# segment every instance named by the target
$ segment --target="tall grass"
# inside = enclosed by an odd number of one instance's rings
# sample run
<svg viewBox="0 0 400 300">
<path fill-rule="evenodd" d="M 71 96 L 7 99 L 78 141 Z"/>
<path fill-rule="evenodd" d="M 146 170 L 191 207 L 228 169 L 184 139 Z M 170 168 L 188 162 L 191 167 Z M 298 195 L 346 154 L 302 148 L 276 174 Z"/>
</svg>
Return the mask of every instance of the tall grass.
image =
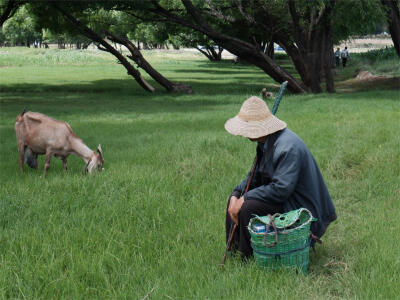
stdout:
<svg viewBox="0 0 400 300">
<path fill-rule="evenodd" d="M 152 54 L 147 57 L 163 74 L 175 81 L 191 84 L 196 92 L 191 95 L 169 94 L 159 90 L 152 94 L 142 91 L 118 64 L 109 64 L 112 59 L 94 54 L 91 65 L 50 64 L 45 62 L 34 65 L 27 63 L 35 51 L 27 50 L 11 51 L 7 59 L 8 68 L 0 68 L 0 299 L 141 299 L 152 290 L 149 299 L 397 299 L 400 273 L 398 223 L 400 204 L 400 137 L 400 111 L 399 94 L 396 90 L 361 92 L 349 94 L 284 96 L 277 115 L 306 142 L 319 164 L 337 209 L 338 220 L 330 226 L 317 252 L 310 254 L 310 270 L 307 276 L 293 272 L 266 272 L 257 268 L 253 262 L 243 265 L 237 257 L 229 258 L 224 271 L 218 267 L 224 248 L 224 215 L 227 196 L 248 171 L 255 151 L 254 144 L 245 139 L 228 135 L 223 128 L 224 121 L 237 113 L 242 102 L 251 95 L 258 94 L 263 86 L 277 92 L 279 87 L 255 67 L 224 62 L 213 64 L 196 55 L 181 61 L 173 60 L 174 54 Z M 25 107 L 68 122 L 76 133 L 91 149 L 101 142 L 105 157 L 105 172 L 89 176 L 81 176 L 83 162 L 77 157 L 69 157 L 69 171 L 63 172 L 61 160 L 53 159 L 47 177 L 42 179 L 43 157 L 39 159 L 40 171 L 25 168 L 24 174 L 19 173 L 14 127 L 15 116 Z M 75 51 L 58 51 L 73 58 Z M 11 63 L 23 55 L 21 66 Z"/>
<path fill-rule="evenodd" d="M 371 50 L 365 53 L 351 55 L 354 56 L 355 63 L 358 65 L 358 69 L 370 71 L 373 74 L 377 75 L 400 76 L 400 61 L 394 47 L 387 47 L 377 50 Z"/>
<path fill-rule="evenodd" d="M 104 64 L 108 62 L 112 62 L 111 56 L 102 53 L 97 51 L 81 50 L 72 50 L 61 51 L 57 49 L 14 48 L 4 47 L 6 48 L 0 48 L 0 66 L 38 66 L 85 65 L 83 66 L 98 64 Z"/>
</svg>

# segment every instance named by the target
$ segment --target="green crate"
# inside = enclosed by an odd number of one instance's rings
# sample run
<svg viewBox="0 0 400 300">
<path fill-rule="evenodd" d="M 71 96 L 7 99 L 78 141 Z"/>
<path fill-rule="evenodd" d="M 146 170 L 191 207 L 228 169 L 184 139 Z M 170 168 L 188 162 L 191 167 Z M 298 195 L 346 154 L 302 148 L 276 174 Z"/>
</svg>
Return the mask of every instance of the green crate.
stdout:
<svg viewBox="0 0 400 300">
<path fill-rule="evenodd" d="M 275 270 L 283 268 L 296 268 L 306 273 L 308 268 L 309 260 L 310 236 L 310 227 L 312 222 L 316 220 L 312 215 L 310 211 L 304 208 L 299 209 L 283 214 L 274 217 L 274 221 L 277 233 L 277 244 L 274 245 L 276 237 L 275 231 L 270 224 L 270 216 L 266 216 L 262 217 L 256 216 L 250 220 L 248 227 L 251 237 L 251 244 L 255 261 L 258 266 L 271 270 Z M 253 231 L 253 225 L 262 224 L 266 225 L 267 229 L 265 233 L 260 233 Z"/>
</svg>

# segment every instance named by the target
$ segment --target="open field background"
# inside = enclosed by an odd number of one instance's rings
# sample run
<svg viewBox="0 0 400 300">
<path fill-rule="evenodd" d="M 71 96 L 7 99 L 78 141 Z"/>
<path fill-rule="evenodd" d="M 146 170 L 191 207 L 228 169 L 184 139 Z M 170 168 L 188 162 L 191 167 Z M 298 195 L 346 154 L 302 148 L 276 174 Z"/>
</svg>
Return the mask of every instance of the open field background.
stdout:
<svg viewBox="0 0 400 300">
<path fill-rule="evenodd" d="M 153 95 L 142 91 L 117 63 L 107 54 L 72 50 L 8 49 L 2 48 L 0 59 L 0 299 L 141 299 L 151 290 L 150 299 L 398 299 L 400 264 L 399 212 L 400 208 L 400 108 L 399 91 L 394 84 L 353 84 L 354 91 L 341 87 L 357 73 L 355 61 L 348 69 L 337 71 L 337 86 L 347 93 L 293 96 L 285 94 L 277 115 L 306 142 L 319 164 L 337 209 L 338 219 L 328 230 L 315 254 L 310 252 L 310 270 L 307 276 L 286 272 L 266 273 L 251 263 L 243 266 L 238 258 L 228 259 L 225 271 L 217 268 L 224 250 L 224 219 L 226 200 L 232 189 L 248 173 L 256 146 L 244 138 L 231 136 L 223 130 L 224 121 L 237 113 L 242 102 L 265 87 L 276 92 L 279 86 L 254 67 L 230 62 L 210 63 L 200 56 L 181 52 L 145 53 L 150 62 L 169 79 L 193 85 L 195 93 L 191 95 L 167 94 L 160 88 Z M 68 122 L 79 137 L 93 149 L 101 142 L 105 157 L 105 172 L 85 177 L 80 174 L 84 164 L 79 158 L 69 157 L 69 171 L 63 172 L 61 160 L 53 159 L 47 177 L 42 179 L 43 157 L 39 161 L 40 171 L 25 168 L 25 173 L 20 175 L 14 128 L 15 117 L 25 107 Z"/>
</svg>

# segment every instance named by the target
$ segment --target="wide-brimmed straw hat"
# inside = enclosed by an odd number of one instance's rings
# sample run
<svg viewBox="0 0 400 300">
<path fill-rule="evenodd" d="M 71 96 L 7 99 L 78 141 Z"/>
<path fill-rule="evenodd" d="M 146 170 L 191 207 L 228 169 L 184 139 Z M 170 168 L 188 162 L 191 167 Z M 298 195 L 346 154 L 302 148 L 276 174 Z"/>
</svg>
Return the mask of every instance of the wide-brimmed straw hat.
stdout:
<svg viewBox="0 0 400 300">
<path fill-rule="evenodd" d="M 261 99 L 255 96 L 252 96 L 243 103 L 239 113 L 234 117 L 228 120 L 225 124 L 225 128 L 229 133 L 255 139 L 261 137 L 271 134 L 283 129 L 287 126 L 285 122 L 272 115 L 265 102 Z"/>
</svg>

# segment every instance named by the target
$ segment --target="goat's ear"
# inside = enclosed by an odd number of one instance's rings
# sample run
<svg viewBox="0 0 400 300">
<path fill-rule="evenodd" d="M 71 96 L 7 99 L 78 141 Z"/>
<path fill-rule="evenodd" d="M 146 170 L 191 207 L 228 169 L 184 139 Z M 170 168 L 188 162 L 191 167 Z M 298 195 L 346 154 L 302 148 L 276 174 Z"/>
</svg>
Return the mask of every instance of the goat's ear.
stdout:
<svg viewBox="0 0 400 300">
<path fill-rule="evenodd" d="M 97 149 L 98 152 L 101 158 L 102 159 L 103 159 L 103 155 L 100 143 Z"/>
</svg>

